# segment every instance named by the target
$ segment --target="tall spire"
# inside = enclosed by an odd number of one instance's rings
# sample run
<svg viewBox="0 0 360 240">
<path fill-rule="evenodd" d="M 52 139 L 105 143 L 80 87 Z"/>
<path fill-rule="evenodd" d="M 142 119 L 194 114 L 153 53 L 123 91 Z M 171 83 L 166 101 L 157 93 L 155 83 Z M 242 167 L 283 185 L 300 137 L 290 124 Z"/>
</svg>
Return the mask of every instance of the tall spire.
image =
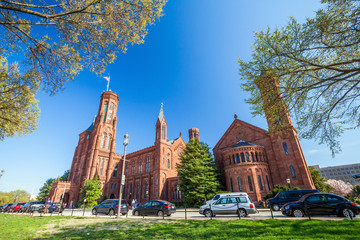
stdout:
<svg viewBox="0 0 360 240">
<path fill-rule="evenodd" d="M 161 103 L 161 107 L 158 118 L 160 121 L 161 123 L 164 117 L 163 108 L 163 103 Z"/>
</svg>

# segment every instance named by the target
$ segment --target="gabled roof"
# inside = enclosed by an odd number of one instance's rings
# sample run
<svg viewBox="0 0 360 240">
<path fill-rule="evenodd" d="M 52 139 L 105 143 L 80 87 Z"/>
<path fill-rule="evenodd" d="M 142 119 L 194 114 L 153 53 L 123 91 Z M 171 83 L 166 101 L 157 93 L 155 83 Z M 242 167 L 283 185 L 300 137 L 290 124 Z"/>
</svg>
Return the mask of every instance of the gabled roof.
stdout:
<svg viewBox="0 0 360 240">
<path fill-rule="evenodd" d="M 178 138 L 168 141 L 168 145 L 172 145 L 175 141 L 179 139 L 180 138 Z"/>
<path fill-rule="evenodd" d="M 236 144 L 231 147 L 231 148 L 244 147 L 249 146 L 253 146 L 264 147 L 259 145 L 258 145 L 248 142 L 241 140 Z"/>
<path fill-rule="evenodd" d="M 236 118 L 229 127 L 217 143 L 214 147 L 213 149 L 214 149 L 218 148 L 225 139 L 231 132 L 232 130 L 238 126 L 243 126 L 241 127 L 252 129 L 252 130 L 264 135 L 265 136 L 267 136 L 268 135 L 266 130 L 263 129 L 248 123 L 243 121 Z"/>
</svg>

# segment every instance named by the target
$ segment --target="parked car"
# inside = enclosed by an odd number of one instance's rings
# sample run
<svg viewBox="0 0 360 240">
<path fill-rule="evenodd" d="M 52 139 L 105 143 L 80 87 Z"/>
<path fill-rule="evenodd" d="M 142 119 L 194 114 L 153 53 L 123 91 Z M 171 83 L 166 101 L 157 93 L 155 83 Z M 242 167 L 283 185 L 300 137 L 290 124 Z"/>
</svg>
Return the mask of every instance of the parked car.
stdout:
<svg viewBox="0 0 360 240">
<path fill-rule="evenodd" d="M 272 208 L 273 211 L 279 211 L 280 209 L 284 204 L 292 202 L 297 201 L 305 195 L 311 193 L 317 193 L 320 191 L 316 189 L 304 189 L 302 190 L 294 190 L 282 191 L 278 193 L 275 197 L 267 200 L 266 202 L 266 206 L 270 208 Z"/>
<path fill-rule="evenodd" d="M 337 195 L 328 193 L 315 193 L 311 194 L 308 194 L 304 196 L 296 202 L 285 204 L 281 209 L 283 215 L 298 217 L 303 217 L 306 215 L 333 215 L 349 217 L 351 216 L 354 217 L 359 214 L 360 208 L 359 206 L 347 199 Z"/>
<path fill-rule="evenodd" d="M 117 214 L 119 201 L 118 199 L 108 199 L 104 201 L 97 205 L 92 208 L 92 214 L 95 215 L 99 213 L 110 214 L 108 215 L 113 215 Z M 127 213 L 129 209 L 129 204 L 124 200 L 122 200 L 121 203 L 120 213 L 123 215 L 127 214 Z"/>
<path fill-rule="evenodd" d="M 217 194 L 211 199 L 207 201 L 206 201 L 205 205 L 212 204 L 218 201 L 220 198 L 221 197 L 233 196 L 238 195 L 236 196 L 244 194 L 248 195 L 246 194 L 248 193 L 242 192 L 232 192 L 230 193 L 225 193 Z"/>
<path fill-rule="evenodd" d="M 176 209 L 175 205 L 167 201 L 163 200 L 154 200 L 146 202 L 142 205 L 140 205 L 133 210 L 133 215 L 137 216 L 148 215 L 156 215 L 160 217 L 163 217 L 164 215 L 171 216 L 171 214 L 175 213 Z"/>
<path fill-rule="evenodd" d="M 60 203 L 58 202 L 52 202 L 49 207 L 48 209 L 48 213 L 59 212 L 60 214 L 63 210 L 64 209 L 60 208 Z M 45 204 L 43 204 L 38 210 L 38 212 L 42 212 L 43 213 L 45 208 Z"/>
<path fill-rule="evenodd" d="M 41 210 L 43 210 L 45 206 L 45 204 L 41 203 L 35 203 L 37 204 L 33 204 L 29 206 L 29 212 L 33 212 L 38 211 L 40 214 Z"/>
<path fill-rule="evenodd" d="M 4 206 L 4 207 L 2 211 L 4 212 L 8 212 L 10 207 L 14 204 L 13 203 L 9 203 L 5 205 Z"/>
<path fill-rule="evenodd" d="M 22 203 L 14 203 L 9 207 L 8 212 L 16 212 L 20 211 L 21 206 L 25 204 L 25 202 L 20 202 Z"/>
<path fill-rule="evenodd" d="M 28 202 L 21 206 L 20 212 L 28 212 L 30 211 L 30 207 L 35 204 L 44 204 L 44 202 L 40 201 L 31 201 L 29 202 Z"/>
<path fill-rule="evenodd" d="M 241 217 L 245 217 L 249 214 L 253 214 L 258 212 L 257 211 L 255 205 L 251 200 L 247 193 L 238 193 L 237 195 L 231 194 L 233 195 L 224 196 L 220 197 L 215 203 L 211 204 L 207 204 L 200 207 L 199 213 L 207 217 L 216 216 L 216 214 L 240 214 Z"/>
</svg>

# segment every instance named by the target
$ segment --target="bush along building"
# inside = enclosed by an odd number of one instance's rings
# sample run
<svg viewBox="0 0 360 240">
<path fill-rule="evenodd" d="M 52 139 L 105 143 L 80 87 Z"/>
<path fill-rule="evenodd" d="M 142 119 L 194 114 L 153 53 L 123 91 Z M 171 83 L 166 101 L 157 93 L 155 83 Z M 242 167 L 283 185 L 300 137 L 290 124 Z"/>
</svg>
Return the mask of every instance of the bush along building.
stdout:
<svg viewBox="0 0 360 240">
<path fill-rule="evenodd" d="M 101 182 L 101 186 L 103 193 L 103 197 L 110 198 L 118 198 L 119 193 L 121 172 L 123 161 L 123 155 L 115 153 L 116 140 L 117 122 L 116 113 L 119 99 L 117 94 L 110 91 L 106 91 L 101 96 L 98 113 L 90 127 L 79 135 L 79 140 L 74 155 L 68 179 L 68 181 L 58 181 L 53 184 L 49 196 L 52 201 L 59 201 L 64 192 L 64 200 L 67 204 L 79 202 L 80 198 L 80 190 L 87 180 L 98 176 Z M 185 147 L 185 143 L 181 135 L 177 139 L 169 140 L 167 134 L 167 126 L 162 105 L 156 122 L 155 131 L 155 140 L 154 145 L 126 155 L 126 160 L 125 171 L 126 179 L 123 194 L 123 198 L 128 200 L 135 199 L 142 203 L 148 200 L 157 199 L 162 199 L 175 202 L 181 200 L 179 192 L 177 191 L 178 177 L 176 165 L 180 160 L 179 155 Z M 195 138 L 199 140 L 199 131 L 196 127 L 189 130 L 189 139 Z"/>
</svg>

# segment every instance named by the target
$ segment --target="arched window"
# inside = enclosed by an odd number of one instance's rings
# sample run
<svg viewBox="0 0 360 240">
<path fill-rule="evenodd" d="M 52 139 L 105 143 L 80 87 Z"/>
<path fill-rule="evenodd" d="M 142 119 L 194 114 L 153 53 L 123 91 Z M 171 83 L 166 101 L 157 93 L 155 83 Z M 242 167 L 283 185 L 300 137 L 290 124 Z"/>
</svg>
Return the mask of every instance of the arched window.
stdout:
<svg viewBox="0 0 360 240">
<path fill-rule="evenodd" d="M 242 162 L 246 162 L 245 161 L 244 153 L 241 153 L 241 158 Z"/>
<path fill-rule="evenodd" d="M 156 179 L 156 187 L 158 184 L 158 179 Z"/>
<path fill-rule="evenodd" d="M 136 195 L 136 199 L 139 200 L 139 195 L 140 197 L 139 193 L 140 195 L 140 186 L 141 185 L 137 184 Z"/>
<path fill-rule="evenodd" d="M 139 160 L 138 172 L 141 173 L 142 171 L 142 160 Z"/>
<path fill-rule="evenodd" d="M 165 127 L 163 124 L 162 129 L 162 139 L 165 139 Z"/>
<path fill-rule="evenodd" d="M 233 185 L 232 178 L 230 178 L 231 192 L 234 192 L 233 187 Z"/>
<path fill-rule="evenodd" d="M 270 190 L 270 186 L 268 176 L 266 174 L 266 179 L 268 187 L 269 192 Z"/>
<path fill-rule="evenodd" d="M 150 157 L 149 155 L 146 159 L 146 171 L 149 172 L 150 172 Z"/>
<path fill-rule="evenodd" d="M 229 165 L 231 165 L 231 156 L 229 156 Z"/>
<path fill-rule="evenodd" d="M 237 163 L 236 162 L 235 159 L 235 155 L 232 155 L 233 159 L 233 164 Z"/>
<path fill-rule="evenodd" d="M 246 152 L 246 158 L 247 162 L 250 162 L 249 154 L 250 153 Z"/>
<path fill-rule="evenodd" d="M 118 168 L 118 164 L 115 164 L 113 174 L 114 177 L 117 177 Z"/>
<path fill-rule="evenodd" d="M 167 159 L 167 168 L 170 168 L 170 161 L 171 160 Z"/>
<path fill-rule="evenodd" d="M 129 191 L 129 199 L 133 198 L 132 197 L 132 184 L 130 184 Z"/>
<path fill-rule="evenodd" d="M 147 199 L 148 191 L 148 184 L 146 181 L 145 186 L 145 187 L 144 191 L 145 189 L 144 194 L 144 199 Z"/>
<path fill-rule="evenodd" d="M 114 185 L 114 190 L 118 189 L 117 188 L 117 184 Z"/>
<path fill-rule="evenodd" d="M 164 158 L 163 156 L 162 163 L 163 165 L 164 163 Z"/>
<path fill-rule="evenodd" d="M 110 123 L 111 121 L 111 119 L 114 105 L 113 107 L 113 103 L 111 103 L 109 109 L 107 116 L 107 121 L 105 122 Z"/>
<path fill-rule="evenodd" d="M 159 158 L 156 159 L 156 163 L 158 166 L 159 162 Z"/>
<path fill-rule="evenodd" d="M 237 162 L 238 163 L 240 163 L 240 158 L 238 153 L 236 154 Z"/>
<path fill-rule="evenodd" d="M 125 168 L 125 176 L 128 176 L 128 165 L 126 165 Z"/>
<path fill-rule="evenodd" d="M 156 135 L 156 139 L 159 139 L 160 135 L 159 136 L 160 132 L 160 126 L 157 126 Z M 158 154 L 158 151 L 157 152 Z"/>
<path fill-rule="evenodd" d="M 106 149 L 109 149 L 109 145 L 111 137 L 112 136 L 108 135 L 106 145 Z"/>
<path fill-rule="evenodd" d="M 101 158 L 100 170 L 99 175 L 102 175 L 103 168 L 104 162 L 103 158 L 102 160 Z"/>
<path fill-rule="evenodd" d="M 256 160 L 256 162 L 259 162 L 258 155 L 257 151 L 255 154 Z"/>
<path fill-rule="evenodd" d="M 284 142 L 282 143 L 285 154 L 289 154 L 286 142 Z"/>
<path fill-rule="evenodd" d="M 242 192 L 242 186 L 240 177 L 238 177 L 237 180 L 238 180 L 239 192 Z"/>
<path fill-rule="evenodd" d="M 249 191 L 253 191 L 253 188 L 251 178 L 249 175 L 248 177 Z"/>
<path fill-rule="evenodd" d="M 290 170 L 291 172 L 292 178 L 296 178 L 295 172 L 293 166 L 290 166 Z"/>
<path fill-rule="evenodd" d="M 101 142 L 101 146 L 99 147 L 103 148 L 104 146 L 105 138 L 106 134 L 104 133 L 103 132 Z"/>
<path fill-rule="evenodd" d="M 131 172 L 133 176 L 135 173 L 135 161 L 132 162 L 132 167 Z"/>
<path fill-rule="evenodd" d="M 251 161 L 254 162 L 255 162 L 254 155 L 252 151 L 251 153 Z"/>
<path fill-rule="evenodd" d="M 259 186 L 261 191 L 263 191 L 263 187 L 261 177 L 262 176 L 258 175 L 258 180 Z"/>
<path fill-rule="evenodd" d="M 104 115 L 103 122 L 105 122 L 107 113 L 108 103 L 105 103 L 104 106 Z"/>
</svg>

